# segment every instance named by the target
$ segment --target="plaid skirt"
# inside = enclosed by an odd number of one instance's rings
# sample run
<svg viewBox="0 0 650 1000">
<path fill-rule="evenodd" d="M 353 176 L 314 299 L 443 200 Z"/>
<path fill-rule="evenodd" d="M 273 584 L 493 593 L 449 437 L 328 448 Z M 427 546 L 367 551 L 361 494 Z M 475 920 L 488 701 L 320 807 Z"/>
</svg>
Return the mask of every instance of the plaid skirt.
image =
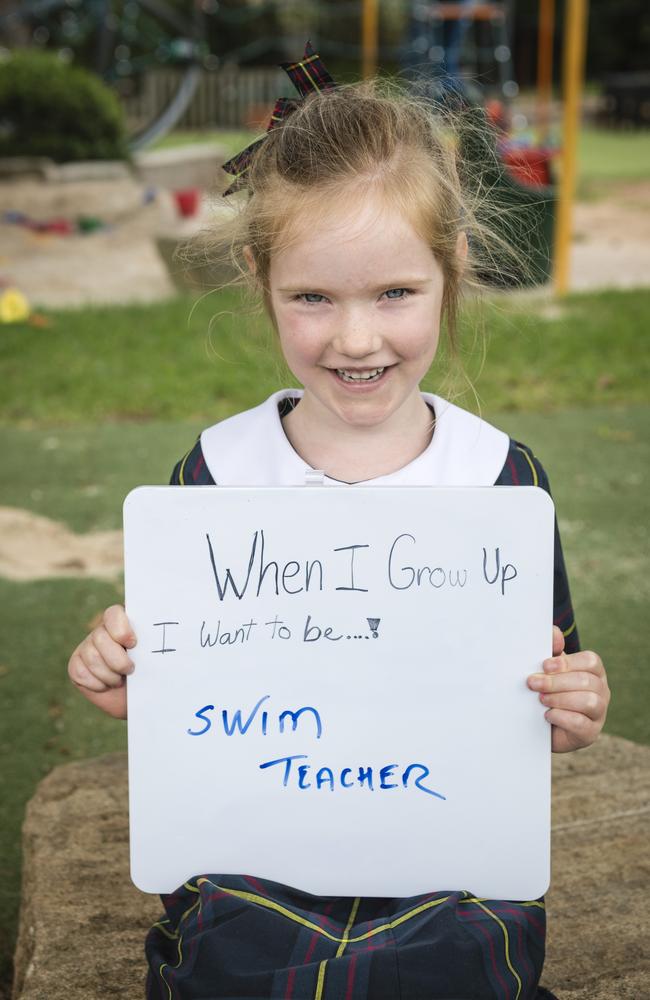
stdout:
<svg viewBox="0 0 650 1000">
<path fill-rule="evenodd" d="M 162 897 L 167 915 L 151 928 L 145 946 L 149 965 L 147 1000 L 229 1000 L 233 998 L 300 1000 L 498 1000 L 553 1000 L 552 994 L 538 987 L 545 950 L 545 907 L 543 899 L 521 903 L 474 898 L 469 892 L 438 892 L 406 899 L 316 897 L 276 883 L 245 876 L 210 875 L 191 879 L 174 894 Z"/>
</svg>

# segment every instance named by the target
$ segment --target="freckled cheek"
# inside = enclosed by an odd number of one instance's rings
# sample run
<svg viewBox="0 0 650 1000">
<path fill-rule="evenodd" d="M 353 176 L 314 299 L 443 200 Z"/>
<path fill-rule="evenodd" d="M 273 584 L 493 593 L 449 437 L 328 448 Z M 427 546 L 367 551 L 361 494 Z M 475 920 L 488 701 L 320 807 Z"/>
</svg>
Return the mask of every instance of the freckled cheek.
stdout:
<svg viewBox="0 0 650 1000">
<path fill-rule="evenodd" d="M 436 353 L 439 337 L 439 330 L 430 326 L 415 325 L 404 332 L 400 339 L 402 356 L 407 359 L 415 361 L 427 359 L 431 360 Z"/>
<path fill-rule="evenodd" d="M 326 348 L 328 341 L 327 335 L 321 325 L 308 318 L 298 317 L 293 317 L 280 323 L 280 340 L 282 349 L 287 361 L 303 365 L 317 362 Z"/>
</svg>

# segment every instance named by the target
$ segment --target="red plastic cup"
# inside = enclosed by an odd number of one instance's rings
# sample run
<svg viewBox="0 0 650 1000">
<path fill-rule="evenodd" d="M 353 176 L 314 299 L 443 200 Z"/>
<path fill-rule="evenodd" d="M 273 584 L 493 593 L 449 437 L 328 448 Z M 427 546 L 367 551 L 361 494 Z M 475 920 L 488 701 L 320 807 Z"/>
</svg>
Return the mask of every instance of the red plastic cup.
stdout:
<svg viewBox="0 0 650 1000">
<path fill-rule="evenodd" d="M 189 188 L 174 191 L 173 194 L 179 214 L 183 217 L 191 217 L 197 214 L 200 201 L 200 190 L 197 188 Z"/>
<path fill-rule="evenodd" d="M 521 185 L 534 187 L 547 186 L 552 185 L 551 164 L 554 151 L 541 148 L 513 147 L 505 150 L 502 154 L 503 161 L 510 173 Z"/>
</svg>

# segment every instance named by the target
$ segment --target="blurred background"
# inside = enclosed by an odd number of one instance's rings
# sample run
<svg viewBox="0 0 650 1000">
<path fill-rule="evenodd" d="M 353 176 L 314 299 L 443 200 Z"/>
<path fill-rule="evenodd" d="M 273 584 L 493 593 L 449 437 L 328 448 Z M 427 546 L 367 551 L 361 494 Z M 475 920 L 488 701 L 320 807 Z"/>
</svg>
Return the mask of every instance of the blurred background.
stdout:
<svg viewBox="0 0 650 1000">
<path fill-rule="evenodd" d="M 25 805 L 39 780 L 57 764 L 125 747 L 125 727 L 97 714 L 70 688 L 65 674 L 69 654 L 107 605 L 122 600 L 120 506 L 127 492 L 138 484 L 163 482 L 204 426 L 256 403 L 290 381 L 265 320 L 233 290 L 212 291 L 227 275 L 209 265 L 187 269 L 174 254 L 181 242 L 218 221 L 228 180 L 219 166 L 265 130 L 275 99 L 293 91 L 278 62 L 299 59 L 309 37 L 338 82 L 379 73 L 397 78 L 442 104 L 474 109 L 487 126 L 484 150 L 470 150 L 510 216 L 522 220 L 515 237 L 527 271 L 494 281 L 482 301 L 468 300 L 462 317 L 461 369 L 442 351 L 424 387 L 449 395 L 532 446 L 550 472 L 583 644 L 602 653 L 614 693 L 607 732 L 650 744 L 648 649 L 648 464 L 650 263 L 650 9 L 644 0 L 508 0 L 502 3 L 360 0 L 0 0 L 0 438 L 3 474 L 0 484 L 0 600 L 4 640 L 0 660 L 0 994 L 8 996 L 20 890 L 20 831 Z"/>
</svg>

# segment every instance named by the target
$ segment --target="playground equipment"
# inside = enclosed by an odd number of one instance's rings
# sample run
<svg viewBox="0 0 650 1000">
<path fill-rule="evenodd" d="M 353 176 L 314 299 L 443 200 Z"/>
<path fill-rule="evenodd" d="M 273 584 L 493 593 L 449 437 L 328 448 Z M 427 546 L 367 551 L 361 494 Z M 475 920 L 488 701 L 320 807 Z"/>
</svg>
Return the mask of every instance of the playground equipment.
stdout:
<svg viewBox="0 0 650 1000">
<path fill-rule="evenodd" d="M 515 254 L 492 255 L 483 275 L 485 281 L 502 286 L 543 283 L 550 277 L 555 193 L 551 168 L 552 151 L 512 138 L 510 134 L 510 103 L 519 91 L 514 77 L 510 40 L 511 2 L 480 2 L 476 0 L 411 0 L 408 54 L 408 73 L 415 78 L 419 90 L 438 102 L 460 104 L 472 110 L 480 129 L 466 141 L 462 156 L 472 164 L 472 173 L 480 175 L 482 188 L 489 191 L 501 210 L 491 222 L 505 243 L 515 250 Z M 486 248 L 477 248 L 479 258 Z M 516 267 L 515 259 L 526 263 Z"/>
<path fill-rule="evenodd" d="M 565 9 L 565 37 L 563 79 L 564 117 L 563 121 L 562 168 L 559 192 L 557 223 L 555 230 L 554 264 L 554 285 L 557 296 L 567 294 L 569 285 L 570 245 L 571 241 L 573 205 L 575 194 L 577 163 L 577 141 L 580 118 L 580 104 L 584 74 L 588 9 L 588 0 L 570 0 Z"/>
<path fill-rule="evenodd" d="M 411 0 L 408 44 L 406 49 L 405 68 L 421 82 L 428 80 L 430 93 L 437 98 L 449 90 L 461 94 L 474 104 L 488 98 L 509 102 L 519 92 L 513 72 L 509 27 L 511 20 L 512 0 L 497 2 L 480 2 L 476 0 Z"/>
<path fill-rule="evenodd" d="M 518 228 L 523 249 L 531 260 L 531 270 L 523 280 L 539 282 L 553 275 L 556 294 L 563 295 L 568 289 L 573 200 L 575 196 L 577 136 L 584 69 L 588 0 L 568 0 L 565 6 L 563 85 L 564 108 L 562 136 L 560 185 L 557 190 L 557 222 L 553 224 L 556 205 L 556 194 L 551 171 L 551 152 L 548 145 L 552 76 L 552 47 L 554 30 L 555 0 L 539 0 L 538 73 L 538 147 L 512 144 L 504 133 L 499 142 L 501 168 L 492 168 L 491 181 L 497 194 L 512 210 L 509 215 L 527 222 Z M 433 66 L 432 77 L 436 96 L 447 91 L 460 93 L 473 104 L 484 103 L 493 122 L 507 132 L 507 103 L 518 91 L 512 76 L 508 28 L 511 3 L 482 3 L 477 0 L 450 0 L 443 2 L 412 0 L 411 50 L 421 53 L 420 67 L 427 62 Z M 499 95 L 505 102 L 504 114 L 497 105 L 490 109 L 489 90 L 483 85 L 483 95 L 470 78 L 482 72 L 480 59 L 490 48 L 476 44 L 476 27 L 480 24 L 490 25 L 493 58 L 496 64 Z"/>
<path fill-rule="evenodd" d="M 57 47 L 62 57 L 71 59 L 77 54 L 123 96 L 131 96 L 142 87 L 149 69 L 167 65 L 179 70 L 176 85 L 167 103 L 158 108 L 151 119 L 137 121 L 129 143 L 132 151 L 146 146 L 174 126 L 187 108 L 194 94 L 203 68 L 211 63 L 205 40 L 205 3 L 195 0 L 181 8 L 163 0 L 26 0 L 16 0 L 15 6 L 0 5 L 0 46 L 28 45 Z"/>
</svg>

